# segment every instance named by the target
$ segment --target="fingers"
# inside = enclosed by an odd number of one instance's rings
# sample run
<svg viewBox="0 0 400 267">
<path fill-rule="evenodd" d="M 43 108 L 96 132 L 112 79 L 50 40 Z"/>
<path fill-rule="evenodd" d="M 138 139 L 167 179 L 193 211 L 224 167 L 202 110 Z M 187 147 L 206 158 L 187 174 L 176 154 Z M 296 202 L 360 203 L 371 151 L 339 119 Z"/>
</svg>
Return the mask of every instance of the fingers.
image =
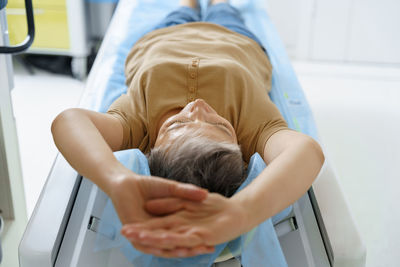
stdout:
<svg viewBox="0 0 400 267">
<path fill-rule="evenodd" d="M 166 215 L 177 212 L 178 211 L 184 208 L 184 203 L 181 199 L 173 198 L 163 198 L 159 199 L 151 200 L 145 203 L 145 209 L 150 213 L 157 216 Z"/>
<path fill-rule="evenodd" d="M 146 188 L 146 195 L 150 198 L 178 197 L 179 198 L 196 201 L 201 201 L 205 199 L 208 195 L 208 191 L 192 184 L 181 183 L 163 178 L 155 177 L 148 177 L 140 179 L 140 183 Z"/>
<path fill-rule="evenodd" d="M 152 230 L 169 229 L 174 226 L 176 225 L 183 224 L 185 220 L 176 216 L 171 215 L 171 216 L 155 218 L 141 223 L 126 224 L 122 226 L 121 233 L 125 235 L 129 235 L 131 233 L 140 231 L 145 230 Z"/>
<path fill-rule="evenodd" d="M 162 249 L 146 246 L 135 244 L 134 243 L 134 247 L 138 250 L 142 252 L 147 254 L 151 254 L 159 257 L 170 258 L 178 258 L 191 257 L 203 254 L 213 253 L 215 250 L 215 248 L 211 246 L 199 246 L 192 248 L 188 248 L 180 247 L 173 249 Z"/>
<path fill-rule="evenodd" d="M 213 253 L 215 250 L 214 246 L 209 246 L 203 243 L 205 242 L 200 237 L 194 234 L 182 233 L 176 233 L 164 230 L 147 230 L 142 227 L 125 226 L 121 232 L 134 246 L 134 247 L 143 252 L 148 254 L 152 254 L 156 256 L 168 258 L 175 257 L 190 257 L 202 254 Z"/>
<path fill-rule="evenodd" d="M 127 239 L 134 243 L 146 246 L 150 246 L 155 248 L 164 249 L 174 249 L 178 247 L 192 248 L 197 246 L 204 245 L 203 239 L 199 236 L 195 234 L 185 232 L 183 233 L 179 233 L 163 230 L 133 230 L 123 235 L 127 238 Z"/>
<path fill-rule="evenodd" d="M 156 199 L 150 200 L 145 203 L 145 210 L 153 215 L 159 216 L 168 215 L 175 213 L 182 210 L 193 211 L 198 210 L 201 204 L 198 202 L 191 201 L 187 200 L 183 200 L 179 198 L 159 198 L 161 199 Z"/>
<path fill-rule="evenodd" d="M 177 186 L 172 187 L 171 190 L 172 196 L 178 197 L 189 200 L 198 201 L 202 201 L 202 200 L 206 199 L 207 195 L 208 195 L 208 191 L 199 187 L 189 184 L 178 183 Z"/>
</svg>

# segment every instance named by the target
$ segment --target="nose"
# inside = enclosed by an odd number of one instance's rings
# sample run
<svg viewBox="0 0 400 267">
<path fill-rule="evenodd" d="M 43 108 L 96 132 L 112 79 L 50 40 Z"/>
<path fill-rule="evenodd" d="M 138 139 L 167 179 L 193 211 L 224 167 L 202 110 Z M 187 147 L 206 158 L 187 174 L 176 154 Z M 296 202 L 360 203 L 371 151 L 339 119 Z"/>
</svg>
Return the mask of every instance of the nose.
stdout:
<svg viewBox="0 0 400 267">
<path fill-rule="evenodd" d="M 208 104 L 202 99 L 196 99 L 193 103 L 191 107 L 191 110 L 198 108 L 201 108 L 207 111 L 211 111 L 211 110 Z"/>
<path fill-rule="evenodd" d="M 201 99 L 198 99 L 194 101 L 190 109 L 190 113 L 192 118 L 195 119 L 204 120 L 211 111 L 210 107 L 208 105 L 205 101 Z"/>
</svg>

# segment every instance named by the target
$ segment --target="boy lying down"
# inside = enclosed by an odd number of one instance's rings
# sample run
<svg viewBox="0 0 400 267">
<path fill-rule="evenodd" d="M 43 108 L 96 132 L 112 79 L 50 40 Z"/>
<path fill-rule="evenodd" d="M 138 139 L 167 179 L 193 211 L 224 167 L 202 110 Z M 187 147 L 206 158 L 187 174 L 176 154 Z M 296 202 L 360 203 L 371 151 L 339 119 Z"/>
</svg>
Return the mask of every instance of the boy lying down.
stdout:
<svg viewBox="0 0 400 267">
<path fill-rule="evenodd" d="M 83 109 L 68 109 L 57 116 L 52 125 L 52 132 L 58 149 L 76 170 L 99 186 L 111 199 L 123 225 L 122 234 L 140 251 L 163 257 L 186 257 L 213 252 L 215 245 L 231 240 L 248 231 L 292 204 L 306 192 L 316 177 L 324 161 L 324 156 L 318 143 L 304 134 L 290 130 L 279 111 L 269 98 L 268 93 L 271 81 L 271 65 L 267 55 L 259 40 L 246 27 L 238 11 L 224 0 L 212 0 L 201 22 L 198 4 L 195 0 L 181 0 L 181 7 L 170 14 L 151 32 L 142 37 L 132 48 L 126 60 L 125 71 L 128 91 L 117 99 L 105 114 Z M 114 158 L 113 151 L 138 148 L 147 155 L 152 176 L 143 177 L 127 169 Z M 252 183 L 237 194 L 232 195 L 245 179 L 246 167 L 251 156 L 258 151 L 268 166 Z"/>
</svg>

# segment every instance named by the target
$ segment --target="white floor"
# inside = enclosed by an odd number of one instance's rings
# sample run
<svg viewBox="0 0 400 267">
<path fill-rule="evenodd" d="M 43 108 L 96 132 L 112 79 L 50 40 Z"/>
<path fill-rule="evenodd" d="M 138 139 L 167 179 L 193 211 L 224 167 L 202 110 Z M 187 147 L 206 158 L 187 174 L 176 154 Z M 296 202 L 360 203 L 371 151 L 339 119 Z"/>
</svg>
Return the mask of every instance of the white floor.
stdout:
<svg viewBox="0 0 400 267">
<path fill-rule="evenodd" d="M 334 65 L 298 62 L 294 65 L 313 111 L 323 145 L 329 159 L 335 166 L 355 219 L 367 246 L 367 267 L 378 267 L 399 266 L 397 256 L 400 246 L 400 214 L 397 206 L 400 201 L 400 176 L 396 167 L 400 160 L 400 124 L 400 69 L 381 67 Z M 62 76 L 52 75 L 40 72 L 32 77 L 17 65 L 15 79 L 15 88 L 12 94 L 18 129 L 28 213 L 31 214 L 50 169 L 57 151 L 51 137 L 50 126 L 52 121 L 58 113 L 65 109 L 77 105 L 84 83 Z"/>
<path fill-rule="evenodd" d="M 77 105 L 81 94 L 84 88 L 84 83 L 66 76 L 55 75 L 39 70 L 35 70 L 35 75 L 30 75 L 22 68 L 18 64 L 14 64 L 15 72 L 14 80 L 15 86 L 12 92 L 13 104 L 17 127 L 19 144 L 21 153 L 22 169 L 25 188 L 28 216 L 30 216 L 51 168 L 54 160 L 58 151 L 53 141 L 51 133 L 51 124 L 54 118 L 62 111 L 66 109 Z"/>
<path fill-rule="evenodd" d="M 297 63 L 295 67 L 314 114 L 321 138 L 328 157 L 335 167 L 357 224 L 367 246 L 367 267 L 384 267 L 399 266 L 398 255 L 400 247 L 400 231 L 397 227 L 400 223 L 400 215 L 398 205 L 400 201 L 400 175 L 397 168 L 400 161 L 400 69 L 381 68 L 360 66 L 356 67 L 346 67 L 338 65 L 323 65 L 303 64 Z"/>
</svg>

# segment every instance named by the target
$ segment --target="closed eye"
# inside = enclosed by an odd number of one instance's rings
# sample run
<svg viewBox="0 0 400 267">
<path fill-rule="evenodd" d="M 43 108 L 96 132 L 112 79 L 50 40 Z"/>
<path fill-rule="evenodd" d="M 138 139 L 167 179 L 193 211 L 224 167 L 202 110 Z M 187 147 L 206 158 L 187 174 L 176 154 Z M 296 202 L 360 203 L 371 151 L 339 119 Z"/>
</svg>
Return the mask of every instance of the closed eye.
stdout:
<svg viewBox="0 0 400 267">
<path fill-rule="evenodd" d="M 167 125 L 167 127 L 170 126 L 175 123 L 187 123 L 192 121 L 190 120 L 175 120 L 171 122 Z M 211 124 L 216 125 L 220 125 L 226 127 L 228 129 L 229 129 L 228 125 L 224 123 L 218 122 L 211 122 L 207 121 L 205 122 Z"/>
<path fill-rule="evenodd" d="M 224 128 L 221 128 L 224 132 L 231 136 L 232 136 L 232 134 L 230 130 L 230 128 L 227 124 L 223 123 L 211 123 L 211 124 L 222 127 Z M 209 123 L 211 122 L 207 122 Z"/>
<path fill-rule="evenodd" d="M 223 131 L 231 136 L 233 135 L 230 132 L 230 128 L 227 124 L 219 122 L 211 122 L 207 121 L 205 122 L 213 125 L 220 126 L 224 127 Z M 181 123 L 181 124 L 185 123 L 192 122 L 191 120 L 175 120 L 171 122 L 166 126 L 168 127 L 176 123 Z M 168 130 L 168 131 L 174 129 L 175 127 L 173 128 Z"/>
<path fill-rule="evenodd" d="M 175 120 L 173 121 L 169 123 L 168 123 L 167 127 L 168 127 L 176 123 L 186 123 L 191 121 L 189 120 L 184 121 L 186 120 Z"/>
</svg>

